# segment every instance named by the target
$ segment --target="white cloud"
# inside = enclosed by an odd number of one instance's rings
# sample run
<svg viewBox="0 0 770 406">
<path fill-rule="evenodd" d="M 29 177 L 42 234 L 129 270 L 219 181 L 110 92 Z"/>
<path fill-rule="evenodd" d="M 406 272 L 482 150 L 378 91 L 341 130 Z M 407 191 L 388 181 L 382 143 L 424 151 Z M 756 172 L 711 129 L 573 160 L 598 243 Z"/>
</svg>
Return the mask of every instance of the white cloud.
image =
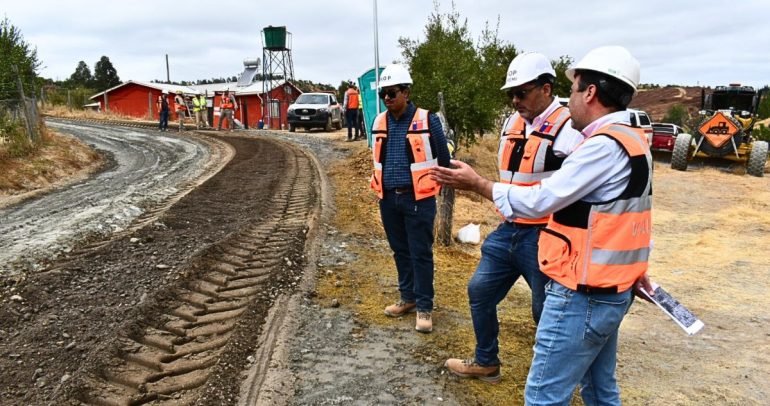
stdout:
<svg viewBox="0 0 770 406">
<path fill-rule="evenodd" d="M 355 77 L 374 65 L 372 1 L 349 0 L 244 2 L 231 0 L 178 2 L 137 0 L 127 3 L 40 0 L 33 3 L 0 0 L 0 9 L 38 51 L 38 55 L 44 66 L 41 75 L 64 80 L 72 73 L 81 59 L 91 66 L 103 55 L 108 56 L 122 79 L 148 80 L 165 78 L 165 54 L 169 54 L 172 80 L 188 80 L 232 76 L 241 71 L 243 58 L 262 56 L 260 30 L 268 25 L 285 26 L 293 35 L 292 52 L 296 77 L 332 84 Z M 726 6 L 723 2 L 649 0 L 645 2 L 588 0 L 578 3 L 544 4 L 501 0 L 455 0 L 457 9 L 466 21 L 475 40 L 488 20 L 493 27 L 500 17 L 500 37 L 522 50 L 537 50 L 553 58 L 566 54 L 578 59 L 593 47 L 610 44 L 624 45 L 641 61 L 643 82 L 660 84 L 715 85 L 736 82 L 758 86 L 769 83 L 770 49 L 770 26 L 757 17 L 770 14 L 770 3 L 762 0 L 735 1 Z M 378 0 L 380 64 L 402 59 L 397 38 L 423 39 L 425 23 L 433 11 L 433 0 Z M 450 11 L 450 0 L 442 0 L 440 12 Z"/>
</svg>

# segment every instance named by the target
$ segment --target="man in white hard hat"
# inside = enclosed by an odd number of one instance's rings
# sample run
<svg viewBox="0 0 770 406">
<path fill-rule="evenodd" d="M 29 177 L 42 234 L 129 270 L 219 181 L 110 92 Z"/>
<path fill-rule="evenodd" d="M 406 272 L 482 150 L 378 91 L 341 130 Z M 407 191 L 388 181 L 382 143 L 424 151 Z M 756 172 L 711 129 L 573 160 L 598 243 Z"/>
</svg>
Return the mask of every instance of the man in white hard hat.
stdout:
<svg viewBox="0 0 770 406">
<path fill-rule="evenodd" d="M 545 229 L 540 233 L 538 258 L 541 271 L 553 280 L 546 285 L 546 299 L 536 335 L 534 355 L 525 390 L 526 405 L 568 405 L 576 386 L 580 385 L 580 394 L 587 405 L 620 405 L 620 398 L 615 376 L 618 330 L 621 322 L 632 301 L 634 292 L 642 289 L 653 295 L 647 273 L 651 236 L 652 161 L 648 144 L 642 130 L 630 126 L 626 109 L 636 91 L 639 81 L 639 63 L 625 48 L 617 46 L 595 48 L 566 72 L 572 83 L 569 105 L 574 128 L 579 130 L 588 138 L 565 159 L 560 169 L 536 186 L 523 186 L 495 183 L 481 177 L 468 164 L 452 160 L 457 169 L 433 168 L 434 178 L 442 184 L 474 191 L 492 201 L 504 215 L 531 218 L 552 214 Z"/>
<path fill-rule="evenodd" d="M 220 116 L 218 124 L 217 131 L 220 131 L 222 127 L 224 121 L 229 121 L 229 131 L 232 132 L 235 126 L 234 121 L 233 115 L 235 110 L 237 110 L 238 106 L 234 95 L 230 93 L 229 89 L 226 89 L 221 97 L 220 102 Z"/>
<path fill-rule="evenodd" d="M 537 185 L 560 167 L 566 156 L 585 139 L 580 132 L 572 128 L 569 111 L 556 100 L 552 91 L 556 75 L 548 58 L 540 53 L 528 52 L 519 55 L 510 62 L 504 86 L 500 90 L 506 90 L 516 111 L 504 122 L 501 134 L 498 155 L 499 182 L 523 186 Z M 468 284 L 469 301 L 476 340 L 475 355 L 468 359 L 451 358 L 444 363 L 451 373 L 466 378 L 476 378 L 486 382 L 495 383 L 501 379 L 498 342 L 499 328 L 497 307 L 521 275 L 532 291 L 531 307 L 533 320 L 538 323 L 545 298 L 545 284 L 549 279 L 538 268 L 537 247 L 540 230 L 548 223 L 548 215 L 535 218 L 508 216 L 485 240 L 481 248 L 482 256 L 475 272 Z"/>
<path fill-rule="evenodd" d="M 432 247 L 437 195 L 441 187 L 430 177 L 430 169 L 438 165 L 449 166 L 450 156 L 440 120 L 436 115 L 414 105 L 409 99 L 411 93 L 412 79 L 406 68 L 398 64 L 391 64 L 382 70 L 379 85 L 379 95 L 388 109 L 376 117 L 373 124 L 373 160 L 374 164 L 371 186 L 378 195 L 382 223 L 393 254 L 397 270 L 400 298 L 396 303 L 385 308 L 384 313 L 391 317 L 398 317 L 417 311 L 415 328 L 418 332 L 429 333 L 433 328 L 432 316 L 434 293 L 433 285 L 434 267 Z"/>
</svg>

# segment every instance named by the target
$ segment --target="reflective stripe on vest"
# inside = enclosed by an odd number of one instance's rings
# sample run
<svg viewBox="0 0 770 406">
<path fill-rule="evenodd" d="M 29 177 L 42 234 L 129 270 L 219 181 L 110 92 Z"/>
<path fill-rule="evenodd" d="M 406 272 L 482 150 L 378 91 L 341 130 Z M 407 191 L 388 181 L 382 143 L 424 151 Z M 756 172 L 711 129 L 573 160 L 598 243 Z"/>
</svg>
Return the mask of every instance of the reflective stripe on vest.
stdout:
<svg viewBox="0 0 770 406">
<path fill-rule="evenodd" d="M 615 140 L 629 156 L 631 171 L 628 185 L 619 197 L 608 202 L 592 203 L 579 201 L 555 213 L 550 219 L 547 226 L 540 235 L 538 257 L 541 271 L 564 286 L 574 290 L 586 288 L 602 288 L 622 292 L 632 287 L 636 280 L 647 270 L 650 251 L 651 229 L 652 177 L 652 160 L 643 130 L 616 124 L 602 127 L 594 136 L 606 136 Z"/>
<path fill-rule="evenodd" d="M 517 114 L 508 118 L 505 123 L 498 150 L 498 166 L 500 182 L 524 186 L 536 185 L 560 168 L 564 158 L 556 156 L 553 151 L 553 145 L 562 128 L 571 117 L 569 111 L 566 107 L 560 106 L 553 111 L 538 128 L 533 131 L 528 137 L 525 132 L 526 124 L 523 118 Z M 518 224 L 533 225 L 545 225 L 548 221 L 548 216 L 536 219 L 514 218 L 513 222 Z"/>
<path fill-rule="evenodd" d="M 413 187 L 416 200 L 434 196 L 440 191 L 440 185 L 430 177 L 429 172 L 432 167 L 438 166 L 438 159 L 434 157 L 430 142 L 431 138 L 428 117 L 429 112 L 424 109 L 418 108 L 415 113 L 406 135 L 411 164 L 410 169 Z M 370 186 L 376 192 L 378 197 L 382 199 L 384 195 L 382 183 L 383 161 L 387 144 L 388 131 L 387 126 L 387 112 L 382 112 L 375 118 L 372 129 L 373 143 L 372 153 L 373 157 L 373 173 L 371 179 Z"/>
</svg>

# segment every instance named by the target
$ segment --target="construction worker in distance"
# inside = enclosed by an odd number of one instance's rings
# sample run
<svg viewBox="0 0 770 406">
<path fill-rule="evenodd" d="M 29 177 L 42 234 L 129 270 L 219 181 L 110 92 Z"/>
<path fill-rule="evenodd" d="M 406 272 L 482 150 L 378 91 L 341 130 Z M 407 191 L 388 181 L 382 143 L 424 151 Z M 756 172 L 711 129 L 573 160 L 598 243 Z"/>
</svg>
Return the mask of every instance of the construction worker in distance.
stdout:
<svg viewBox="0 0 770 406">
<path fill-rule="evenodd" d="M 564 159 L 585 139 L 580 132 L 572 128 L 569 110 L 558 102 L 552 92 L 556 74 L 548 58 L 541 53 L 530 52 L 517 55 L 509 65 L 505 83 L 501 90 L 506 90 L 516 111 L 504 122 L 499 143 L 498 160 L 499 179 L 500 183 L 526 186 L 537 185 L 560 167 Z M 532 316 L 537 325 L 545 298 L 545 284 L 550 279 L 539 270 L 537 252 L 539 234 L 548 222 L 548 215 L 537 218 L 504 218 L 496 230 L 487 236 L 481 248 L 481 259 L 468 285 L 468 296 L 476 340 L 475 355 L 469 359 L 448 359 L 445 364 L 449 371 L 461 377 L 474 378 L 493 383 L 501 380 L 498 342 L 499 328 L 497 307 L 521 275 L 530 288 Z"/>
<path fill-rule="evenodd" d="M 167 131 L 169 114 L 168 92 L 167 90 L 163 90 L 161 95 L 159 96 L 156 104 L 159 112 L 159 130 L 163 132 L 163 131 Z"/>
<path fill-rule="evenodd" d="M 233 132 L 234 126 L 234 121 L 233 114 L 237 107 L 237 103 L 233 94 L 231 94 L 229 90 L 225 90 L 224 94 L 221 96 L 220 105 L 220 117 L 218 125 L 217 131 L 220 131 L 225 120 L 229 120 L 229 131 Z"/>
<path fill-rule="evenodd" d="M 174 100 L 175 104 L 175 109 L 179 122 L 179 132 L 184 131 L 184 117 L 187 110 L 187 106 L 184 98 L 184 94 L 183 90 L 179 89 L 176 93 Z"/>
<path fill-rule="evenodd" d="M 360 102 L 360 94 L 355 85 L 351 82 L 349 82 L 349 87 L 344 95 L 343 105 L 345 110 L 345 115 L 347 130 L 347 141 L 353 141 L 360 137 L 358 122 L 358 117 Z M 353 129 L 355 129 L 355 135 L 353 135 Z"/>
<path fill-rule="evenodd" d="M 444 185 L 471 190 L 492 201 L 506 218 L 539 218 L 551 214 L 546 227 L 540 233 L 538 259 L 541 271 L 552 279 L 546 286 L 546 297 L 535 339 L 534 354 L 525 389 L 525 404 L 530 405 L 568 405 L 577 386 L 586 405 L 621 405 L 615 376 L 618 329 L 636 293 L 643 289 L 653 296 L 647 272 L 651 237 L 652 159 L 643 129 L 631 127 L 626 109 L 636 91 L 640 75 L 639 62 L 624 48 L 617 45 L 595 48 L 566 72 L 572 83 L 569 104 L 573 127 L 588 137 L 563 162 L 561 168 L 537 185 L 529 186 L 493 182 L 480 176 L 467 164 L 453 159 L 454 169 L 434 168 L 432 172 L 435 180 Z"/>
<path fill-rule="evenodd" d="M 373 160 L 374 164 L 371 186 L 377 194 L 382 222 L 396 265 L 400 298 L 395 304 L 387 306 L 383 312 L 389 317 L 399 317 L 417 311 L 415 328 L 418 332 L 429 333 L 433 328 L 432 316 L 434 293 L 433 284 L 434 270 L 433 251 L 433 231 L 436 212 L 436 197 L 441 187 L 429 176 L 430 168 L 440 165 L 448 166 L 450 158 L 444 133 L 439 119 L 436 115 L 415 106 L 409 99 L 413 82 L 406 68 L 398 64 L 391 64 L 382 70 L 379 85 L 379 97 L 384 101 L 387 111 L 376 116 L 373 126 Z"/>
<path fill-rule="evenodd" d="M 205 94 L 201 94 L 193 97 L 193 110 L 195 114 L 196 120 L 196 125 L 198 129 L 209 127 L 207 120 L 207 102 Z"/>
</svg>

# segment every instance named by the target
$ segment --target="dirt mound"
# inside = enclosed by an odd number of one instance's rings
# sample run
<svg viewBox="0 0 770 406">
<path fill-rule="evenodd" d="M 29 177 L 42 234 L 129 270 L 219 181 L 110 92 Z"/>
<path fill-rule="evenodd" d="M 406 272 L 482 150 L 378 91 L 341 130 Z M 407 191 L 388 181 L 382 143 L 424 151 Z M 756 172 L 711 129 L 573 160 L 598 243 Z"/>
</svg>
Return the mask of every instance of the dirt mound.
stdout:
<svg viewBox="0 0 770 406">
<path fill-rule="evenodd" d="M 661 122 L 673 105 L 680 104 L 685 106 L 690 115 L 695 115 L 700 108 L 702 87 L 682 87 L 668 86 L 663 88 L 642 90 L 635 96 L 629 107 L 647 112 L 654 122 Z M 710 89 L 705 89 L 708 94 Z"/>
</svg>

